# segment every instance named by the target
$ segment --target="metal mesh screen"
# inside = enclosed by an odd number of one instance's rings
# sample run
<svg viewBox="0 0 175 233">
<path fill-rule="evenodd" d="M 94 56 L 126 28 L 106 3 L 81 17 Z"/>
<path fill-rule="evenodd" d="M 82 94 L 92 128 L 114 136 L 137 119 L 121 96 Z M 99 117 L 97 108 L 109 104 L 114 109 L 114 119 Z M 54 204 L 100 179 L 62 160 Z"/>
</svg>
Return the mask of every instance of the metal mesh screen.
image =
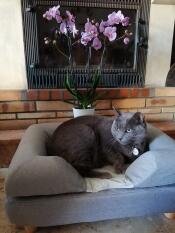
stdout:
<svg viewBox="0 0 175 233">
<path fill-rule="evenodd" d="M 29 89 L 33 89 L 37 88 L 41 89 L 50 88 L 64 88 L 64 84 L 67 72 L 67 68 L 46 68 L 40 67 L 38 36 L 36 9 L 37 6 L 51 6 L 59 4 L 66 6 L 72 6 L 99 7 L 113 8 L 124 9 L 135 9 L 137 12 L 137 32 L 136 39 L 137 37 L 136 46 L 136 68 L 130 68 L 104 69 L 100 83 L 100 87 L 143 87 L 145 82 L 145 76 L 147 55 L 149 26 L 149 17 L 151 0 L 82 0 L 74 1 L 70 0 L 66 1 L 60 0 L 61 1 L 41 0 L 21 0 L 22 6 L 23 25 L 25 49 L 26 65 L 28 84 Z M 74 70 L 74 79 L 78 87 L 86 87 L 86 73 L 84 69 L 78 68 Z"/>
</svg>

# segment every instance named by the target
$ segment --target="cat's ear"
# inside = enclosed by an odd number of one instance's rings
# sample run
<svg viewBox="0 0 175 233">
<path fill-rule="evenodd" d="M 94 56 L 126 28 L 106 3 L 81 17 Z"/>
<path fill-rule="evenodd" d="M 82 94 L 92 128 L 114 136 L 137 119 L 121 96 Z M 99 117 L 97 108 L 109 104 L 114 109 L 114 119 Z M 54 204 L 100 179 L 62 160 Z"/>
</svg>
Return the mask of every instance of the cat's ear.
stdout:
<svg viewBox="0 0 175 233">
<path fill-rule="evenodd" d="M 140 112 L 136 112 L 133 117 L 133 118 L 137 120 L 139 124 L 140 123 L 146 125 L 145 116 Z"/>
<path fill-rule="evenodd" d="M 118 110 L 120 109 L 118 109 L 113 106 L 113 110 L 114 110 L 116 116 L 121 116 L 123 114 Z"/>
</svg>

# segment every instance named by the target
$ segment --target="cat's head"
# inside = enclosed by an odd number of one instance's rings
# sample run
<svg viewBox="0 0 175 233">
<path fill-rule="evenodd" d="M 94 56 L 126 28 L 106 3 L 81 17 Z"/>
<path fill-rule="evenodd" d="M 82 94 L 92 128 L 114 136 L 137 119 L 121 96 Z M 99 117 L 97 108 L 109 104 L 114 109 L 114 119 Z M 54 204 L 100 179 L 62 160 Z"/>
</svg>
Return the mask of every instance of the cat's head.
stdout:
<svg viewBox="0 0 175 233">
<path fill-rule="evenodd" d="M 121 112 L 117 110 L 117 116 L 115 120 L 114 120 L 111 128 L 111 132 L 115 140 L 119 142 L 120 144 L 125 145 L 132 145 L 133 143 L 134 147 L 137 143 L 139 145 L 145 140 L 146 136 L 146 123 L 143 114 L 139 112 L 134 113 L 126 112 Z"/>
</svg>

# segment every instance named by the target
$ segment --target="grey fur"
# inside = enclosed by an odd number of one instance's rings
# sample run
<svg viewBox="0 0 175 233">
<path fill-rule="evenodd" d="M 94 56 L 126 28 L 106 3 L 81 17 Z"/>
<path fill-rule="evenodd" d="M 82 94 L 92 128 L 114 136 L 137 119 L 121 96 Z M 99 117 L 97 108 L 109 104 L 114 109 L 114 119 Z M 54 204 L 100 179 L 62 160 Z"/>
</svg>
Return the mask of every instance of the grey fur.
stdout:
<svg viewBox="0 0 175 233">
<path fill-rule="evenodd" d="M 83 176 L 95 176 L 91 169 L 102 167 L 103 165 L 110 164 L 114 165 L 116 172 L 120 172 L 126 159 L 133 160 L 136 158 L 132 152 L 135 146 L 139 151 L 139 155 L 143 153 L 145 149 L 146 135 L 146 125 L 142 113 L 119 113 L 115 120 L 111 118 L 99 116 L 87 116 L 75 118 L 64 123 L 57 128 L 50 139 L 47 147 L 48 151 L 48 155 L 57 155 L 63 157 L 68 162 Z"/>
</svg>

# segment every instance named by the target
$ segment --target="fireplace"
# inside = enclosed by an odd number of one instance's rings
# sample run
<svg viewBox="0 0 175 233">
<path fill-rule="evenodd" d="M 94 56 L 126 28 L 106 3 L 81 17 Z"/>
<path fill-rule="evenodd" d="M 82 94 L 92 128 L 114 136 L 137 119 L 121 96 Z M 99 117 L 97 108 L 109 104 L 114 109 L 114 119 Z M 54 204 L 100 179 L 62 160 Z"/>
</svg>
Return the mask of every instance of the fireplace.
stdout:
<svg viewBox="0 0 175 233">
<path fill-rule="evenodd" d="M 151 0 L 79 0 L 75 1 L 69 0 L 68 1 L 62 0 L 58 1 L 44 0 L 21 0 L 22 4 L 23 25 L 27 76 L 29 89 L 40 88 L 64 88 L 64 84 L 67 71 L 69 68 L 66 60 L 52 48 L 44 44 L 44 37 L 50 36 L 52 29 L 55 26 L 53 22 L 46 22 L 41 15 L 51 6 L 60 4 L 63 10 L 67 9 L 75 13 L 78 19 L 78 26 L 81 26 L 85 22 L 88 17 L 92 19 L 95 18 L 98 20 L 106 18 L 109 13 L 120 9 L 126 15 L 130 17 L 131 24 L 130 29 L 133 33 L 130 44 L 126 46 L 121 43 L 113 44 L 107 48 L 105 64 L 102 71 L 102 77 L 100 83 L 100 87 L 144 87 L 147 54 L 148 42 L 149 19 L 150 5 Z M 85 48 L 79 45 L 74 52 L 76 63 L 74 70 L 74 81 L 78 87 L 86 87 L 86 77 L 87 75 L 84 66 L 86 61 L 85 52 Z M 100 55 L 97 51 L 92 54 L 91 71 L 93 72 L 99 62 Z M 63 49 L 66 49 L 66 45 L 62 42 Z M 122 33 L 119 28 L 119 34 Z"/>
</svg>

